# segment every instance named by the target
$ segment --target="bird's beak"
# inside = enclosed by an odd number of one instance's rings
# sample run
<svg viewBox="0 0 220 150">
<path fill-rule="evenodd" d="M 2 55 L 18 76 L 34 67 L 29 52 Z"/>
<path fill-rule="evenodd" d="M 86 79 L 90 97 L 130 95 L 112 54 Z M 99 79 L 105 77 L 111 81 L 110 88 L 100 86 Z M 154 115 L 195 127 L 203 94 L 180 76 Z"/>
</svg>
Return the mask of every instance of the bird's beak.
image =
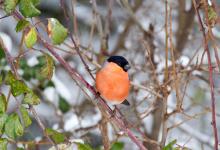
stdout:
<svg viewBox="0 0 220 150">
<path fill-rule="evenodd" d="M 127 71 L 132 67 L 128 64 L 124 66 L 124 70 Z"/>
</svg>

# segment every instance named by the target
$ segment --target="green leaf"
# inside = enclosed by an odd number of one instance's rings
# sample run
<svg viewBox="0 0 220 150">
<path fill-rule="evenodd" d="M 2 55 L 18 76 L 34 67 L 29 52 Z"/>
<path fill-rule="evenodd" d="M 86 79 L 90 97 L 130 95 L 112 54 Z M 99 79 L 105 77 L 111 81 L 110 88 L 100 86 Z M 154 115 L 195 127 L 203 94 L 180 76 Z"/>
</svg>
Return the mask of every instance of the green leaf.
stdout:
<svg viewBox="0 0 220 150">
<path fill-rule="evenodd" d="M 93 150 L 88 144 L 78 143 L 76 143 L 78 147 L 78 150 Z"/>
<path fill-rule="evenodd" d="M 0 43 L 0 60 L 3 58 L 5 58 L 5 54 L 3 49 L 2 48 Z"/>
<path fill-rule="evenodd" d="M 23 81 L 19 80 L 16 79 L 14 75 L 13 75 L 11 71 L 9 71 L 7 75 L 5 80 L 6 84 L 7 84 L 11 86 L 11 89 L 12 95 L 16 97 L 17 96 L 23 94 L 25 94 L 23 102 L 27 104 L 36 105 L 40 103 L 40 102 L 39 98 L 35 95 L 31 89 L 27 87 L 27 86 Z"/>
<path fill-rule="evenodd" d="M 31 92 L 25 94 L 24 98 L 23 103 L 33 105 L 38 105 L 40 102 L 40 100 L 37 95 L 34 94 L 33 91 L 29 91 Z"/>
<path fill-rule="evenodd" d="M 0 134 L 3 134 L 3 129 L 5 124 L 8 117 L 8 115 L 6 114 L 0 114 Z"/>
<path fill-rule="evenodd" d="M 44 88 L 43 89 L 49 86 L 54 86 L 53 82 L 50 80 L 49 80 L 52 76 L 54 68 L 54 61 L 53 61 L 51 56 L 46 54 L 47 55 L 42 55 L 37 57 L 39 63 L 33 66 L 29 66 L 26 59 L 20 59 L 19 64 L 20 67 L 23 71 L 22 77 L 26 80 L 29 81 L 31 79 L 36 79 L 40 81 L 39 87 L 40 89 Z"/>
<path fill-rule="evenodd" d="M 13 75 L 11 71 L 9 72 L 8 73 L 5 80 L 7 82 L 5 83 L 11 86 L 11 91 L 13 96 L 15 96 L 15 97 L 24 93 L 28 92 L 28 88 L 24 82 L 20 80 L 17 80 L 14 75 Z"/>
<path fill-rule="evenodd" d="M 0 85 L 1 85 L 3 81 L 3 77 L 0 73 Z"/>
<path fill-rule="evenodd" d="M 7 103 L 5 95 L 4 95 L 0 93 L 0 113 L 5 113 L 5 112 L 7 108 Z"/>
<path fill-rule="evenodd" d="M 68 112 L 70 108 L 70 104 L 62 97 L 60 95 L 59 100 L 59 104 L 58 105 L 60 110 L 64 113 Z"/>
<path fill-rule="evenodd" d="M 27 34 L 26 34 L 24 38 L 27 49 L 28 48 L 34 47 L 33 46 L 37 41 L 37 33 L 35 29 L 36 28 L 31 28 Z"/>
<path fill-rule="evenodd" d="M 110 150 L 123 150 L 124 146 L 124 143 L 120 142 L 116 142 L 113 144 L 112 145 Z"/>
<path fill-rule="evenodd" d="M 64 142 L 65 138 L 65 136 L 61 133 L 57 131 L 50 128 L 46 128 L 45 131 L 47 135 L 51 137 L 56 144 L 58 144 Z"/>
<path fill-rule="evenodd" d="M 47 88 L 48 87 L 55 87 L 54 83 L 52 82 L 54 81 L 48 80 L 47 80 L 43 82 L 40 88 L 43 89 Z"/>
<path fill-rule="evenodd" d="M 15 97 L 25 93 L 28 92 L 28 88 L 24 82 L 20 80 L 16 80 L 15 82 L 11 84 L 11 91 L 13 96 L 15 96 Z"/>
<path fill-rule="evenodd" d="M 176 139 L 172 141 L 166 145 L 163 149 L 164 150 L 174 150 L 174 147 L 172 147 L 176 144 L 177 140 Z"/>
<path fill-rule="evenodd" d="M 20 68 L 24 71 L 23 72 L 22 76 L 25 80 L 30 81 L 31 78 L 35 78 L 35 73 L 39 73 L 39 68 L 38 70 L 38 71 L 37 71 L 35 66 L 29 66 L 26 59 L 22 58 L 20 59 L 19 60 L 19 64 Z"/>
<path fill-rule="evenodd" d="M 22 148 L 19 147 L 15 150 L 24 150 L 26 149 Z"/>
<path fill-rule="evenodd" d="M 54 62 L 52 57 L 50 55 L 46 54 L 44 55 L 45 61 L 46 62 L 41 69 L 40 73 L 41 77 L 46 78 L 49 80 L 52 78 L 54 66 Z"/>
<path fill-rule="evenodd" d="M 0 138 L 0 150 L 7 150 L 7 146 L 8 142 L 6 138 Z"/>
<path fill-rule="evenodd" d="M 36 142 L 32 141 L 31 141 L 26 145 L 25 150 L 35 150 L 36 146 Z"/>
<path fill-rule="evenodd" d="M 24 19 L 20 20 L 19 20 L 16 26 L 16 32 L 19 32 L 25 28 L 29 25 L 29 21 L 28 21 Z"/>
<path fill-rule="evenodd" d="M 41 12 L 35 7 L 36 2 L 35 1 L 37 0 L 20 0 L 19 7 L 20 12 L 21 12 L 24 17 L 32 17 L 40 15 Z"/>
<path fill-rule="evenodd" d="M 7 85 L 8 83 L 11 87 L 11 89 L 12 95 L 16 97 L 17 96 L 23 94 L 25 94 L 24 98 L 23 103 L 28 104 L 34 105 L 38 105 L 40 102 L 40 100 L 37 95 L 35 95 L 33 91 L 29 88 L 26 85 L 23 81 L 17 80 L 16 79 L 14 75 L 13 76 L 12 72 L 8 72 L 8 73 L 5 80 Z"/>
<path fill-rule="evenodd" d="M 31 0 L 34 6 L 38 5 L 40 2 L 40 0 Z"/>
<path fill-rule="evenodd" d="M 24 131 L 24 130 L 21 124 L 19 117 L 16 113 L 14 113 L 10 115 L 7 120 L 5 126 L 5 132 L 7 136 L 14 139 L 19 136 L 22 136 Z"/>
<path fill-rule="evenodd" d="M 49 36 L 52 40 L 53 44 L 60 44 L 66 39 L 68 30 L 56 19 L 54 18 L 49 18 L 48 21 L 48 28 L 47 26 Z"/>
<path fill-rule="evenodd" d="M 4 9 L 7 14 L 8 14 L 12 13 L 15 9 L 16 6 L 18 2 L 18 0 L 4 0 Z"/>
<path fill-rule="evenodd" d="M 11 71 L 9 71 L 6 76 L 5 81 L 5 82 L 7 85 L 11 85 L 12 83 L 16 81 L 16 79 L 14 75 L 13 75 Z"/>
<path fill-rule="evenodd" d="M 27 127 L 30 125 L 31 125 L 32 122 L 29 116 L 27 109 L 25 107 L 21 106 L 20 109 L 21 114 L 23 122 L 26 128 Z"/>
<path fill-rule="evenodd" d="M 215 10 L 212 6 L 208 6 L 208 19 L 210 23 L 213 22 L 215 22 L 218 18 L 218 16 Z"/>
<path fill-rule="evenodd" d="M 41 67 L 44 65 L 45 65 L 46 61 L 45 59 L 45 55 L 40 55 L 42 56 L 38 56 L 37 59 L 39 63 L 38 65 Z"/>
</svg>

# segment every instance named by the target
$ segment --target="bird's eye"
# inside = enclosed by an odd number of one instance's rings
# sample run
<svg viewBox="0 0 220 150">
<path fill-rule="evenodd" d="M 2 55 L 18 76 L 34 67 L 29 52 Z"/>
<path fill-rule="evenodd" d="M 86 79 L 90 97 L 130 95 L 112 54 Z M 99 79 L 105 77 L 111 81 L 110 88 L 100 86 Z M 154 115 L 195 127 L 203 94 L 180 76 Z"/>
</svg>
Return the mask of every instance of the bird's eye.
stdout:
<svg viewBox="0 0 220 150">
<path fill-rule="evenodd" d="M 128 64 L 124 66 L 124 70 L 127 71 L 131 68 L 129 64 Z"/>
</svg>

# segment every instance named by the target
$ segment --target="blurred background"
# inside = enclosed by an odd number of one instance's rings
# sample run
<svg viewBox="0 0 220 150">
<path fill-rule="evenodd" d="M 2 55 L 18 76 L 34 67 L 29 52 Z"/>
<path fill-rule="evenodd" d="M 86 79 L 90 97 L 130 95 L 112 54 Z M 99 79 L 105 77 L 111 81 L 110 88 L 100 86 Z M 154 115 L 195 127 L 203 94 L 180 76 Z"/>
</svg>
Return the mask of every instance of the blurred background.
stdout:
<svg viewBox="0 0 220 150">
<path fill-rule="evenodd" d="M 151 141 L 142 139 L 145 146 L 150 150 L 158 149 L 160 142 L 165 140 L 166 145 L 173 141 L 173 146 L 180 149 L 207 150 L 214 149 L 214 141 L 211 110 L 211 96 L 209 82 L 209 72 L 207 56 L 204 52 L 204 46 L 203 37 L 194 7 L 191 0 L 158 0 L 154 1 L 144 0 L 68 0 L 64 1 L 52 0 L 43 0 L 37 7 L 41 12 L 40 16 L 28 20 L 33 24 L 38 23 L 39 33 L 44 37 L 46 32 L 44 29 L 47 25 L 47 18 L 57 18 L 73 35 L 76 42 L 80 48 L 80 52 L 88 65 L 91 72 L 94 76 L 107 57 L 113 55 L 120 55 L 126 57 L 132 67 L 129 71 L 132 86 L 128 100 L 132 106 L 119 106 L 134 134 L 141 137 L 139 130 Z M 43 62 L 41 51 L 47 52 L 46 48 L 39 44 L 35 45 L 33 49 L 27 49 L 22 43 L 23 32 L 16 33 L 15 28 L 17 22 L 12 16 L 0 19 L 0 36 L 13 57 L 18 57 L 22 52 L 27 51 L 19 60 L 18 71 L 24 80 L 35 92 L 41 98 L 41 103 L 35 107 L 37 113 L 46 127 L 50 127 L 65 134 L 67 139 L 83 141 L 88 144 L 94 149 L 103 149 L 103 134 L 100 128 L 103 117 L 94 102 L 94 98 L 90 92 L 78 82 L 74 81 L 55 58 L 54 74 L 51 80 L 42 80 L 39 70 Z M 56 51 L 90 83 L 94 86 L 94 82 L 76 52 L 69 36 L 62 44 L 58 46 Z M 219 23 L 213 25 L 212 31 L 216 42 L 209 42 L 210 51 L 213 65 L 213 77 L 215 88 L 217 128 L 220 132 L 220 94 L 220 78 L 213 44 L 219 49 L 220 29 Z M 118 142 L 125 150 L 134 150 L 138 148 L 127 136 L 119 132 L 117 127 L 108 122 L 106 128 L 109 143 Z M 25 141 L 42 139 L 43 135 L 37 123 L 32 118 L 33 124 L 26 129 L 24 136 L 19 139 Z M 0 70 L 9 70 L 9 65 L 2 58 Z M 42 144 L 28 149 L 48 149 L 51 145 Z M 10 99 L 7 112 L 13 112 L 16 106 Z M 15 150 L 15 145 L 11 143 L 7 148 Z M 200 7 L 203 22 L 205 22 L 204 13 Z M 0 8 L 0 18 L 6 14 Z M 2 90 L 7 93 L 7 87 L 1 86 Z"/>
</svg>

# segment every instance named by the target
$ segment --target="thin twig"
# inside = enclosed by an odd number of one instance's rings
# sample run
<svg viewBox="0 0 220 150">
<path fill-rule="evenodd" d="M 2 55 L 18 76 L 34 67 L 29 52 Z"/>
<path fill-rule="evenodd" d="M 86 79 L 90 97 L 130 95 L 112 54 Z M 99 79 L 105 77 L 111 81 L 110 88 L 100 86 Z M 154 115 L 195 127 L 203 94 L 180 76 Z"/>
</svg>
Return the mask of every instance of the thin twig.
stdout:
<svg viewBox="0 0 220 150">
<path fill-rule="evenodd" d="M 54 139 L 51 139 L 47 133 L 45 131 L 46 128 L 45 127 L 41 120 L 36 111 L 32 105 L 29 105 L 29 107 L 34 117 L 38 124 L 41 128 L 44 134 L 47 138 L 57 150 L 58 150 L 58 148 L 56 144 L 53 140 Z"/>
<path fill-rule="evenodd" d="M 174 85 L 176 93 L 176 102 L 177 100 L 176 109 L 179 111 L 181 111 L 182 107 L 181 109 L 182 105 L 182 102 L 180 98 L 179 89 L 178 91 L 179 84 L 179 80 L 176 69 L 175 59 L 174 50 L 172 36 L 172 16 L 171 12 L 172 14 L 172 8 L 170 4 L 169 22 L 170 28 L 169 35 L 170 35 L 169 37 L 170 47 L 172 62 L 173 75 L 174 79 Z"/>
<path fill-rule="evenodd" d="M 0 19 L 4 19 L 5 18 L 10 17 L 10 15 L 6 15 L 1 17 L 0 18 Z"/>
<path fill-rule="evenodd" d="M 167 95 L 164 95 L 165 97 L 163 101 L 162 112 L 162 117 L 163 121 L 162 128 L 162 138 L 160 143 L 161 147 L 165 147 L 164 146 L 166 142 L 167 132 L 168 134 L 167 125 L 167 120 L 166 116 L 167 112 L 167 99 L 168 95 L 165 93 L 163 93 Z M 168 23 L 169 19 L 168 14 L 169 14 L 168 9 L 168 1 L 166 0 L 165 3 L 165 13 L 166 11 L 165 20 L 166 18 L 165 23 L 165 29 L 166 35 L 165 33 L 166 43 L 166 48 L 165 46 L 166 52 L 166 60 L 165 77 L 165 81 L 163 82 L 168 82 L 169 75 L 168 74 L 168 63 L 167 65 L 168 61 Z M 174 63 L 173 65 L 175 65 Z M 171 11 L 170 12 L 171 14 Z"/>
<path fill-rule="evenodd" d="M 16 68 L 14 64 L 14 59 L 10 54 L 6 47 L 5 47 L 2 39 L 0 37 L 0 46 L 3 50 L 6 56 L 6 58 L 12 70 L 12 71 L 16 76 L 17 78 L 18 76 L 18 74 Z"/>
<path fill-rule="evenodd" d="M 73 16 L 73 29 L 75 36 L 78 42 L 79 36 L 78 25 L 77 18 L 75 10 L 76 0 L 72 0 L 71 3 L 71 9 Z"/>
</svg>

